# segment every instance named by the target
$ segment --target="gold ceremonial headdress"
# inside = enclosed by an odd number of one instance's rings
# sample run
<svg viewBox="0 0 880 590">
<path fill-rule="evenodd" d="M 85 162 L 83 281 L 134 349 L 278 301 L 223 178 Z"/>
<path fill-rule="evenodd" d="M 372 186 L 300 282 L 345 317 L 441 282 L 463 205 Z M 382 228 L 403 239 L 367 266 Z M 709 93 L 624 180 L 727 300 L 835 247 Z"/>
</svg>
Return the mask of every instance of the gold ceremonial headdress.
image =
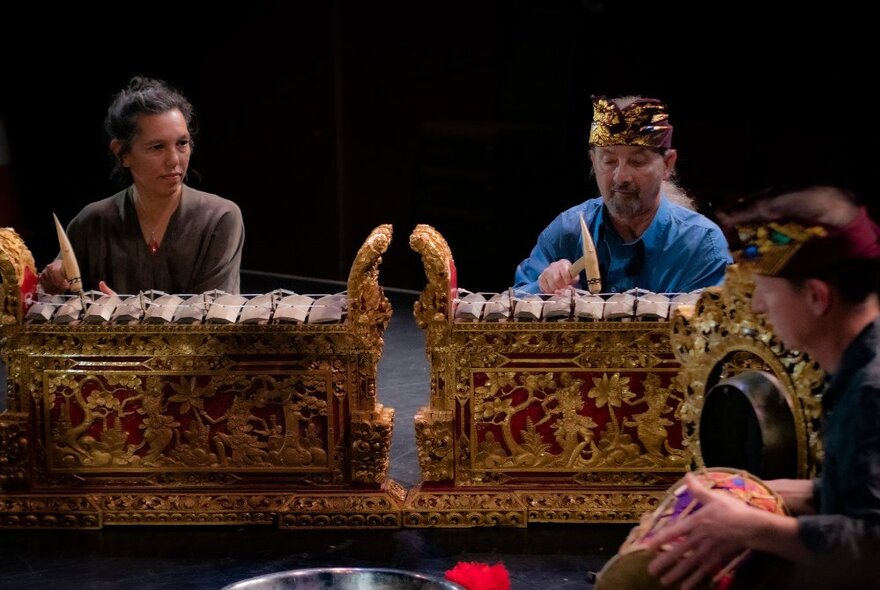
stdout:
<svg viewBox="0 0 880 590">
<path fill-rule="evenodd" d="M 820 277 L 838 271 L 845 265 L 862 261 L 880 260 L 880 229 L 868 215 L 866 209 L 855 202 L 855 196 L 842 189 L 831 187 L 813 186 L 799 189 L 782 188 L 772 189 L 741 199 L 726 211 L 719 212 L 719 219 L 727 226 L 737 228 L 735 237 L 740 242 L 734 257 L 758 274 L 791 278 Z"/>
<path fill-rule="evenodd" d="M 638 98 L 622 108 L 612 99 L 601 96 L 593 96 L 594 115 L 590 131 L 589 142 L 591 146 L 609 146 L 620 145 L 643 146 L 661 148 L 670 148 L 673 128 L 669 123 L 666 105 L 658 99 Z"/>
<path fill-rule="evenodd" d="M 777 222 L 770 222 L 764 225 L 744 225 L 737 228 L 738 236 L 743 248 L 737 252 L 737 261 L 748 265 L 759 274 L 771 276 L 779 276 L 798 251 L 809 241 L 818 238 L 826 237 L 828 233 L 824 227 L 817 225 L 808 227 L 796 222 L 781 223 Z"/>
</svg>

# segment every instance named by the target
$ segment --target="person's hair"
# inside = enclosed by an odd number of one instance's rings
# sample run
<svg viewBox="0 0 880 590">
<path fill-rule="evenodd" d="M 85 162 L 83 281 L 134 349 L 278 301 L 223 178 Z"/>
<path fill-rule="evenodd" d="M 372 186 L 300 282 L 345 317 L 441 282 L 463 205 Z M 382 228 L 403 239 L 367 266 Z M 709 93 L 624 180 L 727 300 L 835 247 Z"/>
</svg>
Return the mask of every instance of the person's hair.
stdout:
<svg viewBox="0 0 880 590">
<path fill-rule="evenodd" d="M 627 96 L 615 97 L 609 98 L 610 101 L 617 105 L 618 108 L 622 110 L 634 103 L 641 100 L 645 100 L 645 98 L 639 95 L 625 95 Z"/>
<path fill-rule="evenodd" d="M 880 260 L 849 260 L 843 262 L 831 269 L 816 272 L 814 276 L 806 278 L 787 278 L 797 289 L 801 289 L 809 278 L 814 278 L 825 282 L 835 288 L 844 302 L 855 305 L 863 303 L 872 295 L 880 295 Z"/>
<path fill-rule="evenodd" d="M 127 85 L 115 95 L 108 109 L 104 124 L 105 131 L 111 140 L 119 140 L 121 144 L 117 154 L 111 154 L 114 159 L 114 167 L 112 177 L 127 185 L 132 180 L 130 171 L 122 165 L 122 157 L 130 151 L 132 143 L 139 130 L 138 120 L 141 115 L 160 114 L 178 109 L 184 117 L 191 138 L 195 133 L 193 122 L 193 107 L 187 98 L 179 91 L 170 86 L 163 81 L 139 76 L 134 76 Z"/>
<path fill-rule="evenodd" d="M 697 210 L 695 199 L 689 195 L 685 189 L 678 183 L 679 182 L 674 170 L 670 178 L 661 182 L 661 190 L 666 196 L 670 202 L 688 209 L 696 211 Z"/>
</svg>

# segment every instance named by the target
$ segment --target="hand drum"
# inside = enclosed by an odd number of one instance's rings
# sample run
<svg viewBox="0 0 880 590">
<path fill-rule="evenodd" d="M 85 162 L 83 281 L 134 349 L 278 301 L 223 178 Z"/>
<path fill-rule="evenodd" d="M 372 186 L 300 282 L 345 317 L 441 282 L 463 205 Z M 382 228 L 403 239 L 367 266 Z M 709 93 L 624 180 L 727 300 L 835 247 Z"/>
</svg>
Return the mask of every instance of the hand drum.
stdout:
<svg viewBox="0 0 880 590">
<path fill-rule="evenodd" d="M 670 488 L 654 512 L 644 516 L 639 525 L 632 530 L 617 553 L 601 570 L 594 586 L 595 590 L 648 590 L 665 588 L 656 577 L 650 575 L 646 568 L 655 555 L 645 549 L 646 543 L 661 530 L 689 516 L 702 506 L 692 496 L 682 479 Z M 787 514 L 782 499 L 761 480 L 745 471 L 717 467 L 697 470 L 693 472 L 704 486 L 726 493 L 756 508 L 779 514 Z M 707 588 L 722 588 L 729 584 L 735 574 L 736 569 L 748 555 L 748 551 L 733 559 L 716 573 Z"/>
</svg>

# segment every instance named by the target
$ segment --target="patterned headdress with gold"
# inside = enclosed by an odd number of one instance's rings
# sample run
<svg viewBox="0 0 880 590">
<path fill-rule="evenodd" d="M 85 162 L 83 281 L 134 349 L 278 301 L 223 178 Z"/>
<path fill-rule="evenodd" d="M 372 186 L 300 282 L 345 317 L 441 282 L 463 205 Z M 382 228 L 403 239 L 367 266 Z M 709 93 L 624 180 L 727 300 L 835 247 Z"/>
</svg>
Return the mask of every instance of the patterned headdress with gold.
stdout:
<svg viewBox="0 0 880 590">
<path fill-rule="evenodd" d="M 814 239 L 827 237 L 828 231 L 821 225 L 806 226 L 796 222 L 770 222 L 764 225 L 743 225 L 736 229 L 743 248 L 736 253 L 737 262 L 748 265 L 758 274 L 773 276 L 792 275 L 784 272 L 787 266 L 804 245 Z"/>
<path fill-rule="evenodd" d="M 736 224 L 736 231 L 740 244 L 740 249 L 734 253 L 736 260 L 762 275 L 792 278 L 820 277 L 848 262 L 880 259 L 880 228 L 868 215 L 865 207 L 859 207 L 854 217 L 844 225 L 833 225 L 803 219 L 791 214 L 777 219 L 753 219 L 746 223 Z"/>
<path fill-rule="evenodd" d="M 620 145 L 653 147 L 658 148 L 670 148 L 673 128 L 669 121 L 666 105 L 657 99 L 639 98 L 622 108 L 612 99 L 601 96 L 592 97 L 594 112 L 588 144 L 601 147 Z"/>
</svg>

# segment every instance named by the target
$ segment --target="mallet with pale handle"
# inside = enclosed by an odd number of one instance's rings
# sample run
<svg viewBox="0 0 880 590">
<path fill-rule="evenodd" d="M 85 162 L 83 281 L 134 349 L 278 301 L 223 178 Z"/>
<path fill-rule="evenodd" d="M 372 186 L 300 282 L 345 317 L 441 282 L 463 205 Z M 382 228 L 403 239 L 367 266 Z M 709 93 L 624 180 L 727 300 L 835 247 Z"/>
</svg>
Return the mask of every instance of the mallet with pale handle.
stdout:
<svg viewBox="0 0 880 590">
<path fill-rule="evenodd" d="M 596 294 L 600 293 L 602 289 L 598 258 L 594 242 L 586 224 L 582 213 L 580 213 L 580 223 L 583 247 L 583 256 L 574 262 L 570 268 L 570 273 L 573 278 L 577 277 L 581 270 L 586 271 L 588 289 L 592 294 Z"/>
</svg>

